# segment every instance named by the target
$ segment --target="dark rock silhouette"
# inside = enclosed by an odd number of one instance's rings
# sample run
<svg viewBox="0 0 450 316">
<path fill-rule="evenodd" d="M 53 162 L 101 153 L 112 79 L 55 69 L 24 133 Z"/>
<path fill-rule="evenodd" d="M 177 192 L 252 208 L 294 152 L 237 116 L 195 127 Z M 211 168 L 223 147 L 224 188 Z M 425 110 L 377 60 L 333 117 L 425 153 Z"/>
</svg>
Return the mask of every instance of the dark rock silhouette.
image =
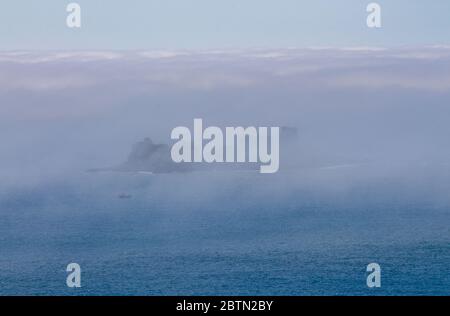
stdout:
<svg viewBox="0 0 450 316">
<path fill-rule="evenodd" d="M 139 142 L 134 145 L 131 152 L 128 157 L 127 161 L 113 169 L 117 171 L 141 171 L 157 173 L 166 173 L 187 171 L 188 169 L 187 164 L 178 164 L 172 161 L 170 151 L 170 147 L 166 144 L 156 144 L 149 138 L 145 138 L 144 140 Z"/>
<path fill-rule="evenodd" d="M 156 144 L 148 137 L 143 140 L 133 145 L 132 149 L 125 162 L 117 166 L 109 168 L 100 168 L 87 170 L 91 172 L 110 171 L 129 172 L 173 173 L 174 172 L 202 171 L 249 170 L 259 170 L 261 163 L 230 163 L 226 162 L 209 164 L 205 163 L 175 163 L 171 158 L 171 147 L 166 144 Z M 281 142 L 288 143 L 297 139 L 297 129 L 290 127 L 282 127 L 280 134 Z M 248 148 L 246 148 L 246 154 L 248 157 Z"/>
<path fill-rule="evenodd" d="M 156 144 L 148 137 L 143 140 L 133 145 L 131 152 L 125 162 L 117 166 L 108 168 L 97 168 L 86 170 L 89 172 L 115 171 L 122 172 L 141 172 L 160 173 L 183 172 L 191 170 L 188 164 L 178 164 L 172 161 L 170 151 L 169 145 L 165 144 Z"/>
</svg>

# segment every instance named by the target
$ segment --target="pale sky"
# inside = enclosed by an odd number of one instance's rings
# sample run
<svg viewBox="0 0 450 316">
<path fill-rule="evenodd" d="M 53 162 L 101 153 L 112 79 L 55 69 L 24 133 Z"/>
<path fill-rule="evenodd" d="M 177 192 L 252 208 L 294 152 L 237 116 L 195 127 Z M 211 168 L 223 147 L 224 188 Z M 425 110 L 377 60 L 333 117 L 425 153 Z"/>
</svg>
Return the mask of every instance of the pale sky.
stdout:
<svg viewBox="0 0 450 316">
<path fill-rule="evenodd" d="M 382 29 L 369 29 L 366 25 L 366 7 L 370 0 L 349 0 L 343 1 L 321 0 L 308 1 L 296 0 L 125 0 L 77 0 L 82 9 L 82 28 L 74 30 L 66 27 L 66 5 L 72 1 L 50 0 L 0 0 L 0 50 L 45 49 L 181 49 L 252 48 L 274 48 L 324 46 L 405 46 L 450 45 L 450 0 L 414 0 L 376 1 L 382 6 Z"/>
</svg>

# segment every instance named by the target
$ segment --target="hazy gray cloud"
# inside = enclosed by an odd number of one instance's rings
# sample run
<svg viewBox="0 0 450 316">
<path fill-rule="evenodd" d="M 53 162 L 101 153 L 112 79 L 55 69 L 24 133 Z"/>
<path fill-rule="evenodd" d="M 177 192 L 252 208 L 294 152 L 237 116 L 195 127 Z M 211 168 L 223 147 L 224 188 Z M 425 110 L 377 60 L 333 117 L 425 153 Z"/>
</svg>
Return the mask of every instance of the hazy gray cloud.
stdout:
<svg viewBox="0 0 450 316">
<path fill-rule="evenodd" d="M 196 89 L 200 90 L 221 89 L 232 86 L 243 87 L 262 84 L 271 80 L 277 80 L 277 76 L 286 76 L 300 84 L 305 80 L 319 84 L 328 84 L 338 86 L 370 87 L 375 88 L 382 86 L 400 87 L 427 90 L 445 91 L 449 89 L 450 75 L 449 71 L 450 57 L 450 49 L 446 47 L 434 47 L 415 49 L 388 49 L 373 47 L 323 48 L 269 50 L 231 51 L 188 51 L 86 52 L 16 52 L 0 53 L 0 91 L 20 90 L 49 91 L 66 89 L 77 90 L 105 85 L 118 84 L 126 88 L 146 92 L 158 91 L 163 84 L 172 89 Z"/>
<path fill-rule="evenodd" d="M 132 144 L 149 136 L 157 143 L 170 144 L 170 130 L 177 126 L 190 126 L 196 117 L 203 118 L 206 125 L 227 126 L 292 126 L 298 128 L 299 138 L 298 144 L 281 149 L 294 165 L 305 167 L 332 168 L 327 170 L 344 170 L 344 166 L 405 165 L 445 166 L 450 160 L 448 144 L 450 107 L 450 47 L 388 49 L 367 47 L 339 48 L 315 47 L 310 49 L 200 51 L 72 52 L 18 52 L 0 53 L 0 152 L 2 163 L 0 172 L 5 180 L 27 175 L 38 177 L 97 167 L 116 165 L 125 160 Z"/>
</svg>

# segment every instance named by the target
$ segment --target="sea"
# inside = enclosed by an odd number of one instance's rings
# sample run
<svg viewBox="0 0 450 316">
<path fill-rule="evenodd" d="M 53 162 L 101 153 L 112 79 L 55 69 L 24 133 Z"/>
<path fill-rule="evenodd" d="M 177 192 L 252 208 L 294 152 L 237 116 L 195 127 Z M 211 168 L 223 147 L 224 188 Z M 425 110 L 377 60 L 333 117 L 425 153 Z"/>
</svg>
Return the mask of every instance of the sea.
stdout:
<svg viewBox="0 0 450 316">
<path fill-rule="evenodd" d="M 96 173 L 80 172 L 53 179 L 43 179 L 13 186 L 0 186 L 0 295 L 284 295 L 450 295 L 450 207 L 444 190 L 436 186 L 436 178 L 376 175 L 355 177 L 355 170 L 324 169 L 264 175 L 253 172 L 201 172 L 181 174 L 159 174 L 102 172 Z M 65 282 L 69 274 L 66 270 L 69 263 L 77 263 L 81 268 L 81 288 L 69 288 Z M 380 267 L 381 287 L 370 288 L 367 284 L 369 263 L 377 263 Z"/>
</svg>

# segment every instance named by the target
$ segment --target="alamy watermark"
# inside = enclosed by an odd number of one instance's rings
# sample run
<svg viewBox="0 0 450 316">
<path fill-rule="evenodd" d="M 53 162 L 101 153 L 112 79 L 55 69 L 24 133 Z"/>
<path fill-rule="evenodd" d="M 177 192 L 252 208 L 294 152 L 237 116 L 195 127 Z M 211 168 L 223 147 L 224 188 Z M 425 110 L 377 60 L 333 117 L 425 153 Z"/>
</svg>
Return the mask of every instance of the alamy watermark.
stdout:
<svg viewBox="0 0 450 316">
<path fill-rule="evenodd" d="M 379 264 L 377 263 L 371 263 L 367 265 L 366 271 L 371 273 L 367 276 L 366 283 L 369 288 L 377 288 L 381 287 L 381 268 Z"/>
<path fill-rule="evenodd" d="M 68 28 L 80 28 L 81 26 L 81 6 L 77 3 L 73 2 L 69 4 L 68 4 L 65 10 L 69 13 L 66 19 L 66 24 Z"/>
<path fill-rule="evenodd" d="M 366 10 L 369 14 L 367 17 L 366 21 L 367 27 L 372 28 L 381 28 L 381 6 L 377 3 L 373 2 L 369 4 L 368 4 L 366 8 Z"/>
<path fill-rule="evenodd" d="M 173 161 L 177 163 L 186 162 L 196 162 L 217 163 L 226 162 L 231 163 L 236 162 L 241 163 L 245 162 L 260 163 L 260 173 L 274 173 L 278 171 L 279 167 L 279 127 L 270 127 L 270 136 L 269 133 L 269 127 L 226 127 L 224 132 L 220 127 L 212 126 L 203 129 L 203 120 L 194 118 L 193 134 L 188 127 L 180 126 L 173 129 L 171 133 L 171 138 L 178 140 L 172 147 L 171 152 L 171 157 Z M 205 145 L 203 141 L 207 141 Z"/>
<path fill-rule="evenodd" d="M 366 23 L 368 28 L 381 28 L 381 6 L 375 2 L 370 2 L 366 7 L 366 11 L 368 15 L 366 19 Z M 71 2 L 66 7 L 66 11 L 69 13 L 66 19 L 66 24 L 68 28 L 81 28 L 81 6 L 75 2 Z"/>
<path fill-rule="evenodd" d="M 81 268 L 79 264 L 77 263 L 71 263 L 67 265 L 66 270 L 68 272 L 70 272 L 67 277 L 66 280 L 66 285 L 70 288 L 80 288 L 81 286 Z"/>
</svg>

